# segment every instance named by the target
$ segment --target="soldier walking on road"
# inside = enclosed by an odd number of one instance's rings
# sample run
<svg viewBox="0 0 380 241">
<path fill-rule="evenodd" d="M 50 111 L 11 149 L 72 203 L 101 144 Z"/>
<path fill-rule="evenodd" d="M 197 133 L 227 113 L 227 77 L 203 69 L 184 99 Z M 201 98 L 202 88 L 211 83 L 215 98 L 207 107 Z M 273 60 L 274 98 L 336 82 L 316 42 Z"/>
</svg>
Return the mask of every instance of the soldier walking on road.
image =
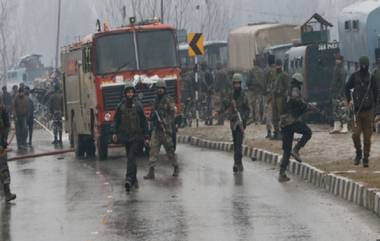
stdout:
<svg viewBox="0 0 380 241">
<path fill-rule="evenodd" d="M 373 131 L 374 114 L 373 112 L 377 102 L 378 92 L 378 88 L 376 82 L 373 77 L 371 78 L 369 71 L 369 58 L 364 56 L 360 58 L 359 62 L 360 66 L 360 70 L 352 74 L 345 87 L 345 93 L 348 107 L 353 109 L 353 123 L 352 128 L 353 132 L 352 137 L 356 152 L 354 164 L 359 166 L 362 160 L 363 167 L 367 168 L 369 165 L 369 160 L 371 144 L 371 138 Z M 361 135 L 363 132 L 364 146 L 364 158 L 361 141 Z"/>
<path fill-rule="evenodd" d="M 115 133 L 113 136 L 113 141 L 125 145 L 127 156 L 127 166 L 125 188 L 128 193 L 132 187 L 138 188 L 137 171 L 137 166 L 136 159 L 139 152 L 143 148 L 144 142 L 149 144 L 149 131 L 147 121 L 144 112 L 143 106 L 135 97 L 135 88 L 132 83 L 128 83 L 125 87 L 124 92 L 124 98 L 117 108 L 115 115 Z"/>
<path fill-rule="evenodd" d="M 252 112 L 252 121 L 256 123 L 262 121 L 262 112 L 261 108 L 262 98 L 264 90 L 264 83 L 265 75 L 264 71 L 255 59 L 254 62 L 254 66 L 252 70 L 250 71 L 249 78 L 247 82 L 247 86 L 249 91 L 249 97 L 251 102 Z"/>
<path fill-rule="evenodd" d="M 26 149 L 27 128 L 27 124 L 28 104 L 28 98 L 25 96 L 23 87 L 18 89 L 18 93 L 16 96 L 14 100 L 14 105 L 13 103 L 14 109 L 15 120 L 16 136 L 17 144 L 19 149 Z"/>
<path fill-rule="evenodd" d="M 25 95 L 27 99 L 28 103 L 28 108 L 27 106 L 28 111 L 27 116 L 27 127 L 28 145 L 31 146 L 32 146 L 32 141 L 34 122 L 34 105 L 33 101 L 30 96 L 30 89 L 29 87 L 25 87 Z"/>
<path fill-rule="evenodd" d="M 280 140 L 281 138 L 279 130 L 280 130 L 279 121 L 280 123 L 280 116 L 283 114 L 286 101 L 287 94 L 288 88 L 288 76 L 282 69 L 282 62 L 280 59 L 276 60 L 276 73 L 274 77 L 274 80 L 272 92 L 272 114 L 274 130 L 274 134 L 272 138 L 272 139 L 276 140 Z"/>
<path fill-rule="evenodd" d="M 343 64 L 343 57 L 339 55 L 336 58 L 336 65 L 334 71 L 333 82 L 331 88 L 331 93 L 333 110 L 334 124 L 334 129 L 329 133 L 332 134 L 342 133 L 344 134 L 348 133 L 348 118 L 349 118 L 347 109 L 344 103 L 344 87 L 346 83 L 347 73 Z"/>
<path fill-rule="evenodd" d="M 54 141 L 51 143 L 55 145 L 58 144 L 62 145 L 62 133 L 63 125 L 62 127 L 63 107 L 64 103 L 63 96 L 62 92 L 61 92 L 59 84 L 55 84 L 57 85 L 54 85 L 54 92 L 50 97 L 48 101 L 48 106 L 50 114 L 53 120 L 53 123 Z"/>
<path fill-rule="evenodd" d="M 2 103 L 0 106 L 0 181 L 3 186 L 4 190 L 5 198 L 6 202 L 16 199 L 16 195 L 11 193 L 10 186 L 10 173 L 9 168 L 7 162 L 8 161 L 7 154 L 7 138 L 10 127 L 10 123 L 9 114 L 6 110 L 5 106 Z"/>
<path fill-rule="evenodd" d="M 232 78 L 233 92 L 227 96 L 223 103 L 222 107 L 219 112 L 217 112 L 215 116 L 228 111 L 234 146 L 234 159 L 233 172 L 236 173 L 244 171 L 242 160 L 242 147 L 244 136 L 245 130 L 250 113 L 250 106 L 249 101 L 247 97 L 244 93 L 241 86 L 242 82 L 242 74 L 235 73 Z"/>
<path fill-rule="evenodd" d="M 163 145 L 166 151 L 167 155 L 173 166 L 173 176 L 176 177 L 179 173 L 179 169 L 175 153 L 173 135 L 175 124 L 175 104 L 171 97 L 167 94 L 166 90 L 167 88 L 165 80 L 161 80 L 156 84 L 157 90 L 157 97 L 153 106 L 153 111 L 152 115 L 153 123 L 153 130 L 150 144 L 151 150 L 150 149 L 149 169 L 148 173 L 144 177 L 144 179 L 155 179 L 155 167 L 158 159 L 158 155 L 160 151 L 161 146 Z"/>
<path fill-rule="evenodd" d="M 281 117 L 281 121 L 280 121 L 282 133 L 282 140 L 283 156 L 281 162 L 279 177 L 279 182 L 286 182 L 290 180 L 287 176 L 286 173 L 289 163 L 290 156 L 292 155 L 297 161 L 302 162 L 302 160 L 299 153 L 300 149 L 304 147 L 310 139 L 312 135 L 312 131 L 307 125 L 306 123 L 301 120 L 301 116 L 307 112 L 311 110 L 317 110 L 315 108 L 305 102 L 302 97 L 301 92 L 302 87 L 303 83 L 303 77 L 301 73 L 297 73 L 292 76 L 291 86 L 288 93 L 288 101 L 286 102 L 286 106 L 285 113 Z M 295 132 L 296 133 L 302 134 L 302 137 L 294 147 L 292 151 L 294 136 Z"/>
</svg>

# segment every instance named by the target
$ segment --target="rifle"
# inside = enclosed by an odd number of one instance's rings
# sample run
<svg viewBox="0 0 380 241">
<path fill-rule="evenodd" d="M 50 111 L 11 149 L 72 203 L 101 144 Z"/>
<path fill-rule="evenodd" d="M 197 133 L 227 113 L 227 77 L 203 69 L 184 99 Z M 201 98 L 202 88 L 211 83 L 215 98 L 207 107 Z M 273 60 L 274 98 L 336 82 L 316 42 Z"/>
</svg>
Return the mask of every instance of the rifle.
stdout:
<svg viewBox="0 0 380 241">
<path fill-rule="evenodd" d="M 165 133 L 166 131 L 165 125 L 162 119 L 157 110 L 154 109 L 153 113 L 154 113 L 157 119 L 159 125 L 162 131 Z"/>
<path fill-rule="evenodd" d="M 235 100 L 232 100 L 232 106 L 235 113 L 237 114 L 238 118 L 238 119 L 233 128 L 233 130 L 236 130 L 237 126 L 238 128 L 239 126 L 241 133 L 244 133 L 245 129 L 244 131 L 243 121 L 240 113 L 238 109 L 237 110 L 237 105 Z"/>
<path fill-rule="evenodd" d="M 351 88 L 350 93 L 352 103 L 351 110 L 353 114 L 354 122 L 354 127 L 357 127 L 357 115 L 355 111 L 355 107 L 354 96 L 353 94 L 354 90 L 352 89 Z"/>
</svg>

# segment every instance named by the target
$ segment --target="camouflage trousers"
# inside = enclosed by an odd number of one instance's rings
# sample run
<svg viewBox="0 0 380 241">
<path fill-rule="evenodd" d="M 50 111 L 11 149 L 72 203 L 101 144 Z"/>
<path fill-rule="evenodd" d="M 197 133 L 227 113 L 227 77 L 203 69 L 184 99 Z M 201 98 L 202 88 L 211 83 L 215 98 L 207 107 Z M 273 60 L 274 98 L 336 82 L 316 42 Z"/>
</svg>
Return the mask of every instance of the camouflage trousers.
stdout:
<svg viewBox="0 0 380 241">
<path fill-rule="evenodd" d="M 6 151 L 4 151 L 6 153 L 2 153 L 3 151 L 0 151 L 0 182 L 3 184 L 10 184 L 10 175 L 9 168 L 7 163 L 7 159 L 8 160 Z"/>
<path fill-rule="evenodd" d="M 169 160 L 173 166 L 177 166 L 178 165 L 177 160 L 175 154 L 173 140 L 172 135 L 169 133 L 163 133 L 162 131 L 158 130 L 154 130 L 152 134 L 151 141 L 150 145 L 151 145 L 149 162 L 149 166 L 150 168 L 155 167 L 158 160 L 158 156 L 160 152 L 161 146 L 164 146 L 167 156 Z"/>
<path fill-rule="evenodd" d="M 333 120 L 341 122 L 342 126 L 343 124 L 347 124 L 350 120 L 350 114 L 348 109 L 345 105 L 344 101 L 341 99 L 334 99 L 332 100 L 333 114 Z"/>
</svg>

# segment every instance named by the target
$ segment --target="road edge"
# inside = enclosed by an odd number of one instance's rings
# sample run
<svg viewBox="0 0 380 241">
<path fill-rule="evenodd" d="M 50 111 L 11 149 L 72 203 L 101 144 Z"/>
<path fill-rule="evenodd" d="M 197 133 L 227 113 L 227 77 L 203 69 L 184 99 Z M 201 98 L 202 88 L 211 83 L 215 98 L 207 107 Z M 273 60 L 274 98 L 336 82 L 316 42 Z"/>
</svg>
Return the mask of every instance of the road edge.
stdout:
<svg viewBox="0 0 380 241">
<path fill-rule="evenodd" d="M 295 176 L 297 176 L 304 181 L 316 187 L 324 190 L 332 194 L 366 209 L 372 211 L 380 217 L 380 189 L 374 188 L 369 188 L 365 183 L 357 182 L 351 179 L 337 175 L 333 173 L 328 173 L 306 163 L 299 163 L 292 158 L 289 165 L 288 172 Z M 183 144 L 188 144 L 203 148 L 228 152 L 233 152 L 233 143 L 229 142 L 224 142 L 212 141 L 190 136 L 177 135 L 177 142 Z M 243 144 L 243 155 L 250 158 L 254 157 L 259 161 L 279 167 L 282 156 L 278 154 L 265 150 L 251 147 Z"/>
</svg>

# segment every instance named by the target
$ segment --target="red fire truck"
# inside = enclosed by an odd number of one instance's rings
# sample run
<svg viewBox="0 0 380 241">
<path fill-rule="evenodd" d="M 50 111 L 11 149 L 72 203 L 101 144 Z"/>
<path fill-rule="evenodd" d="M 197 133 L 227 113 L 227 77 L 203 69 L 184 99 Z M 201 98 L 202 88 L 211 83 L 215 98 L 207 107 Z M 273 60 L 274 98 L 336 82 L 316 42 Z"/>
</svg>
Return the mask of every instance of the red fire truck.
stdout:
<svg viewBox="0 0 380 241">
<path fill-rule="evenodd" d="M 139 24 L 133 24 L 113 30 L 102 31 L 89 35 L 78 42 L 63 48 L 61 52 L 65 106 L 65 129 L 75 150 L 78 157 L 95 155 L 95 150 L 97 149 L 99 159 L 106 159 L 108 155 L 108 149 L 113 131 L 112 125 L 116 107 L 122 99 L 124 86 L 127 81 L 132 81 L 135 85 L 138 96 L 143 104 L 145 113 L 149 117 L 151 110 L 151 106 L 156 96 L 155 83 L 161 79 L 166 81 L 168 94 L 175 99 L 178 111 L 180 111 L 180 72 L 175 29 L 168 25 L 162 24 L 158 21 L 151 21 Z"/>
</svg>

